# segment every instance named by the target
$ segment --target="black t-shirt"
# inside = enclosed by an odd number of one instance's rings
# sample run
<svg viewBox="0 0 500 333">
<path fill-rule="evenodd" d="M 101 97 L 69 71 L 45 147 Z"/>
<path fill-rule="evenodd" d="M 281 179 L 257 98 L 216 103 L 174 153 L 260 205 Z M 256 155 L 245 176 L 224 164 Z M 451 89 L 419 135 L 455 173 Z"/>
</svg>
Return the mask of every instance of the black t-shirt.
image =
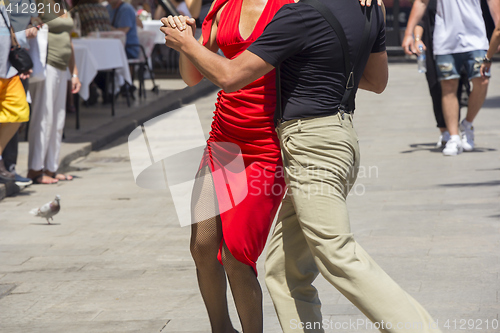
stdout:
<svg viewBox="0 0 500 333">
<path fill-rule="evenodd" d="M 338 108 L 345 90 L 346 80 L 344 65 L 343 54 L 338 37 L 329 24 L 317 10 L 308 4 L 299 2 L 292 4 L 287 4 L 280 9 L 261 36 L 247 49 L 275 67 L 281 64 L 281 78 L 283 119 L 288 120 L 309 117 L 314 117 L 331 115 Z M 355 61 L 360 46 L 366 19 L 364 11 L 357 1 L 321 1 L 332 11 L 342 25 L 349 44 L 351 61 Z M 362 47 L 363 52 L 358 67 L 355 71 L 355 91 L 356 91 L 370 53 L 385 51 L 385 27 L 382 11 L 376 5 L 372 13 L 372 27 L 368 45 Z"/>
</svg>

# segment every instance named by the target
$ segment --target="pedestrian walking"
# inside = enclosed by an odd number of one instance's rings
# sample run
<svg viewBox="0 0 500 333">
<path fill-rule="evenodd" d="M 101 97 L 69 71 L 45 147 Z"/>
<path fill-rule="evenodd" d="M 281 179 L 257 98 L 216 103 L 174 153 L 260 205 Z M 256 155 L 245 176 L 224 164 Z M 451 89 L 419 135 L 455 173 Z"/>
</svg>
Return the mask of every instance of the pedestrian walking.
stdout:
<svg viewBox="0 0 500 333">
<path fill-rule="evenodd" d="M 474 141 L 475 137 L 473 123 L 483 104 L 486 97 L 489 80 L 489 73 L 482 77 L 480 69 L 488 48 L 485 25 L 482 14 L 480 0 L 464 0 L 448 1 L 438 0 L 436 9 L 435 28 L 433 35 L 433 46 L 436 63 L 437 74 L 441 85 L 443 114 L 450 137 L 443 151 L 443 155 L 448 156 L 458 155 L 464 151 L 472 151 L 475 145 Z M 472 89 L 469 97 L 466 117 L 459 123 L 458 111 L 459 107 L 459 101 L 456 94 L 462 66 L 464 67 L 472 84 Z M 408 22 L 407 29 L 413 31 L 414 27 L 423 17 L 429 0 L 415 0 Z M 489 0 L 491 13 L 496 17 L 495 11 L 498 6 L 498 0 Z M 408 35 L 404 44 L 409 40 Z"/>
</svg>

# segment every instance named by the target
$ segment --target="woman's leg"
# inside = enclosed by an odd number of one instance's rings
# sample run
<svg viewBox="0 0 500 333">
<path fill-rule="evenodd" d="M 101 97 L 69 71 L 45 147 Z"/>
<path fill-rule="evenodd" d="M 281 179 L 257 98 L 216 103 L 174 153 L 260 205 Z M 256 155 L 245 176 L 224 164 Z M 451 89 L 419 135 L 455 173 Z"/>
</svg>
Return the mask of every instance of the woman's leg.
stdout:
<svg viewBox="0 0 500 333">
<path fill-rule="evenodd" d="M 222 259 L 230 284 L 231 289 L 237 310 L 244 333 L 263 333 L 263 327 L 262 291 L 256 275 L 252 267 L 237 260 L 231 253 L 224 243 L 222 253 Z"/>
<path fill-rule="evenodd" d="M 21 123 L 0 123 L 0 155 L 2 155 L 4 149 L 7 145 L 11 139 L 16 133 L 19 128 L 20 124 Z"/>
<path fill-rule="evenodd" d="M 54 80 L 52 90 L 48 90 L 47 99 L 52 102 L 52 111 L 50 120 L 52 123 L 45 160 L 45 169 L 51 173 L 52 178 L 59 166 L 59 156 L 66 115 L 66 95 L 67 85 L 66 72 L 55 68 L 50 68 L 51 66 L 47 64 L 47 72 L 49 72 L 49 68 L 54 72 L 52 73 Z"/>
<path fill-rule="evenodd" d="M 28 136 L 29 144 L 28 167 L 30 171 L 43 171 L 45 164 L 45 157 L 47 153 L 49 139 L 52 128 L 52 122 L 53 114 L 52 101 L 48 98 L 49 90 L 52 95 L 52 92 L 56 88 L 54 85 L 54 74 L 53 67 L 47 65 L 46 79 L 41 82 L 31 83 L 29 88 L 32 99 L 32 108 L 30 118 L 29 132 Z"/>
<path fill-rule="evenodd" d="M 192 256 L 195 262 L 199 288 L 208 313 L 212 330 L 213 333 L 235 333 L 229 316 L 226 293 L 226 278 L 223 266 L 220 263 L 217 258 L 219 248 L 222 238 L 222 226 L 217 210 L 217 202 L 212 177 L 207 166 L 198 173 L 193 191 L 192 210 L 193 223 L 190 248 Z"/>
</svg>

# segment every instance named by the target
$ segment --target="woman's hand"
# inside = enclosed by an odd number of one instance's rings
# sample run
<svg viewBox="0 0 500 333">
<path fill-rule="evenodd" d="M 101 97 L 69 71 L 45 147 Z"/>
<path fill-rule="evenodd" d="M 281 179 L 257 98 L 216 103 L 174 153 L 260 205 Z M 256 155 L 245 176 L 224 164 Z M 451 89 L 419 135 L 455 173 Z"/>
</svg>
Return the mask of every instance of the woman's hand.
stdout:
<svg viewBox="0 0 500 333">
<path fill-rule="evenodd" d="M 25 31 L 26 38 L 28 39 L 32 39 L 37 37 L 37 35 L 39 28 L 35 27 L 28 27 Z"/>
<path fill-rule="evenodd" d="M 164 26 L 159 29 L 165 34 L 165 45 L 182 53 L 182 49 L 187 43 L 192 42 L 198 43 L 194 37 L 189 24 L 187 28 L 182 31 L 177 28 L 173 28 L 170 26 Z"/>
<path fill-rule="evenodd" d="M 79 92 L 81 87 L 81 83 L 78 77 L 77 76 L 73 76 L 71 80 L 71 90 L 72 94 L 75 94 Z"/>
<path fill-rule="evenodd" d="M 193 36 L 194 36 L 196 28 L 196 22 L 194 18 L 191 18 L 187 16 L 182 15 L 176 16 L 169 15 L 167 18 L 162 18 L 161 21 L 164 25 L 164 26 L 168 27 L 182 31 L 186 29 L 187 29 L 188 24 L 190 26 L 193 32 Z"/>
<path fill-rule="evenodd" d="M 44 24 L 40 17 L 31 17 L 30 21 L 33 26 L 36 27 L 40 27 Z"/>
<path fill-rule="evenodd" d="M 27 72 L 23 73 L 19 73 L 19 76 L 21 80 L 25 80 L 29 78 L 33 71 L 32 69 L 28 70 Z"/>
</svg>

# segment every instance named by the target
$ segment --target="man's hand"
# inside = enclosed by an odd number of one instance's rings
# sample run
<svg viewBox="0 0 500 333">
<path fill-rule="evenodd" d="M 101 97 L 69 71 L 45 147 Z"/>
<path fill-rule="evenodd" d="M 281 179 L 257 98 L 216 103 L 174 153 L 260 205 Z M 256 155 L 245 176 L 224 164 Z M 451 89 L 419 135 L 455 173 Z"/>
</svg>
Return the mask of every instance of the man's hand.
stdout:
<svg viewBox="0 0 500 333">
<path fill-rule="evenodd" d="M 361 5 L 364 6 L 369 6 L 367 7 L 371 6 L 372 2 L 372 0 L 359 0 Z M 377 0 L 378 6 L 382 6 L 382 0 Z"/>
<path fill-rule="evenodd" d="M 491 63 L 486 63 L 484 61 L 480 68 L 480 71 L 481 75 L 483 78 L 486 77 L 486 73 L 487 75 L 490 71 L 491 67 Z"/>
<path fill-rule="evenodd" d="M 39 28 L 35 27 L 29 27 L 31 28 L 27 28 L 25 31 L 26 38 L 29 39 L 35 38 L 37 37 L 37 33 Z"/>
<path fill-rule="evenodd" d="M 421 45 L 423 49 L 424 53 L 426 50 L 426 46 L 423 42 L 423 41 L 419 39 L 419 40 L 414 43 L 415 51 L 415 52 L 417 56 L 421 54 L 419 47 Z"/>
<path fill-rule="evenodd" d="M 406 35 L 403 40 L 402 45 L 403 48 L 405 53 L 408 55 L 416 54 L 417 52 L 417 48 L 416 50 L 414 39 L 412 35 Z"/>
<path fill-rule="evenodd" d="M 198 43 L 197 42 L 193 35 L 192 29 L 190 25 L 186 25 L 185 29 L 181 31 L 177 28 L 173 28 L 169 25 L 170 26 L 164 26 L 159 29 L 165 34 L 165 44 L 169 47 L 181 52 L 182 47 L 187 43 L 192 42 Z"/>
<path fill-rule="evenodd" d="M 71 82 L 71 90 L 72 94 L 75 94 L 79 92 L 81 87 L 81 83 L 78 77 L 72 77 Z"/>
</svg>

